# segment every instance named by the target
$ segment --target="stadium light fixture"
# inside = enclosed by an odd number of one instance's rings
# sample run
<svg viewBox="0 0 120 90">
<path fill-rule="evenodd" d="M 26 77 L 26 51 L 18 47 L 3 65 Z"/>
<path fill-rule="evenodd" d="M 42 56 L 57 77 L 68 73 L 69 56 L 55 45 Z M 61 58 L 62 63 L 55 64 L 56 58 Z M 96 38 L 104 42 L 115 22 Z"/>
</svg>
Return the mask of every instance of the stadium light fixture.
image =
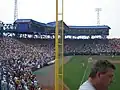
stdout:
<svg viewBox="0 0 120 90">
<path fill-rule="evenodd" d="M 100 11 L 102 11 L 102 9 L 100 8 L 95 8 L 95 10 L 97 13 L 97 25 L 100 25 Z"/>
<path fill-rule="evenodd" d="M 18 19 L 18 3 L 17 5 L 18 1 L 19 0 L 15 0 L 14 5 L 14 21 Z"/>
</svg>

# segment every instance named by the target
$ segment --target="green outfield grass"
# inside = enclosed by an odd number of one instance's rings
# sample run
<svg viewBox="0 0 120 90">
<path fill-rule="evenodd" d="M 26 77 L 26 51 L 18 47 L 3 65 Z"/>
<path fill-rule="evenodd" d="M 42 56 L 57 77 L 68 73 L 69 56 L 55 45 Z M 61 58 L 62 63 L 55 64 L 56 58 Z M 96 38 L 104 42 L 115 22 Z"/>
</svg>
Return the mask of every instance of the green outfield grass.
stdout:
<svg viewBox="0 0 120 90">
<path fill-rule="evenodd" d="M 86 70 L 86 72 L 85 79 L 84 77 L 83 83 L 87 78 L 89 74 L 90 70 L 90 68 L 91 64 L 89 62 L 89 65 L 87 62 L 88 58 L 88 56 L 73 56 L 69 62 L 64 65 L 64 82 L 70 89 L 71 90 L 76 90 L 78 89 L 80 84 L 82 80 L 83 75 L 85 71 Z M 111 85 L 109 90 L 120 90 L 120 84 L 119 86 L 120 80 L 120 64 L 115 64 L 117 68 L 117 70 L 115 72 L 114 83 Z M 100 59 L 98 58 L 102 59 L 100 58 L 104 59 L 102 58 L 113 60 L 120 60 L 120 56 L 113 57 L 107 56 L 102 56 L 104 57 L 100 56 L 95 56 L 92 58 L 98 59 L 96 58 Z M 86 68 L 87 66 L 87 64 L 88 64 L 88 66 L 87 71 Z M 82 64 L 82 63 L 84 63 L 84 68 Z"/>
</svg>

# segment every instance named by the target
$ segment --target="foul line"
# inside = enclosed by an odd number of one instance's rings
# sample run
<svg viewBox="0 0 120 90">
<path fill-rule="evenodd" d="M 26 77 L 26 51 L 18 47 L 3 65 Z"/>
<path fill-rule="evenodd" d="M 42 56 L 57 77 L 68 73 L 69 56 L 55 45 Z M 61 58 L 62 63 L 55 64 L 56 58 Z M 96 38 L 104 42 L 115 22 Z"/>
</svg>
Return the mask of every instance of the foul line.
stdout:
<svg viewBox="0 0 120 90">
<path fill-rule="evenodd" d="M 88 62 L 87 60 L 87 65 L 83 75 L 82 80 L 80 84 L 80 86 L 81 86 L 85 77 L 88 67 Z"/>
</svg>

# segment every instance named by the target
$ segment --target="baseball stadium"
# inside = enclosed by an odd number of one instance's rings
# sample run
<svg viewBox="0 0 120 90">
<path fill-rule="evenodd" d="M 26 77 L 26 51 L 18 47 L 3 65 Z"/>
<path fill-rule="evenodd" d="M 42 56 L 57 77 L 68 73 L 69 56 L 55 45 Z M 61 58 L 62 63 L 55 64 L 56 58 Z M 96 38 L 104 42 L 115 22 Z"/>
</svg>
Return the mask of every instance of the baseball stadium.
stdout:
<svg viewBox="0 0 120 90">
<path fill-rule="evenodd" d="M 30 19 L 18 19 L 12 24 L 6 24 L 3 22 L 1 22 L 0 27 L 0 44 L 1 42 L 0 49 L 0 57 L 1 61 L 0 63 L 1 69 L 0 67 L 1 75 L 1 88 L 8 88 L 10 83 L 12 89 L 13 88 L 17 88 L 14 90 L 18 90 L 18 88 L 23 88 L 19 90 L 40 90 L 37 88 L 41 88 L 43 90 L 54 90 L 55 72 L 55 39 L 55 32 L 56 22 L 43 23 Z M 115 72 L 114 83 L 111 85 L 110 90 L 115 90 L 115 88 L 120 88 L 119 84 L 120 82 L 119 78 L 120 58 L 119 53 L 120 55 L 120 39 L 115 38 L 111 39 L 106 38 L 109 34 L 110 26 L 105 25 L 101 26 L 102 25 L 96 26 L 69 26 L 64 22 L 63 21 L 64 31 L 64 73 L 63 77 L 64 83 L 64 90 L 77 90 L 82 83 L 86 80 L 89 74 L 90 68 L 93 61 L 102 59 L 105 60 L 109 60 L 115 64 L 117 68 Z M 57 22 L 62 24 L 62 21 Z M 61 72 L 61 67 L 59 69 Z M 7 90 L 9 89 L 5 89 L 3 90 Z"/>
<path fill-rule="evenodd" d="M 63 14 L 63 5 L 60 15 L 62 16 L 62 20 L 58 20 L 58 0 L 56 0 L 56 21 L 45 23 L 36 20 L 30 19 L 18 19 L 17 16 L 17 0 L 15 0 L 14 17 L 14 22 L 10 24 L 5 23 L 2 21 L 0 21 L 0 90 L 78 90 L 80 86 L 81 85 L 87 80 L 90 74 L 91 68 L 91 67 L 95 61 L 103 60 L 107 60 L 114 64 L 116 68 L 114 75 L 113 81 L 114 82 L 110 85 L 109 90 L 119 90 L 120 88 L 120 84 L 119 86 L 120 81 L 119 79 L 120 73 L 119 68 L 120 70 L 120 38 L 108 38 L 109 34 L 110 34 L 111 26 L 107 25 L 96 25 L 89 26 L 69 25 L 65 22 L 64 23 Z M 99 14 L 100 9 L 98 7 L 97 9 L 96 9 L 98 12 L 98 16 Z M 99 24 L 99 16 L 98 17 L 98 24 Z"/>
</svg>

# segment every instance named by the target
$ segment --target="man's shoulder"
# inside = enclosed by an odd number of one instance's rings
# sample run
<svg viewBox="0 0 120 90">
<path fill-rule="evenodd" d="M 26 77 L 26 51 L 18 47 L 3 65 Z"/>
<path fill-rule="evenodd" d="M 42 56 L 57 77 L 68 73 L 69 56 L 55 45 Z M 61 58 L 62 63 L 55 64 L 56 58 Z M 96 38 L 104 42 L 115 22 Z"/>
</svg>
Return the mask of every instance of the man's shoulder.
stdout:
<svg viewBox="0 0 120 90">
<path fill-rule="evenodd" d="M 78 90 L 95 90 L 95 89 L 89 81 L 88 80 L 82 84 L 79 88 Z"/>
</svg>

